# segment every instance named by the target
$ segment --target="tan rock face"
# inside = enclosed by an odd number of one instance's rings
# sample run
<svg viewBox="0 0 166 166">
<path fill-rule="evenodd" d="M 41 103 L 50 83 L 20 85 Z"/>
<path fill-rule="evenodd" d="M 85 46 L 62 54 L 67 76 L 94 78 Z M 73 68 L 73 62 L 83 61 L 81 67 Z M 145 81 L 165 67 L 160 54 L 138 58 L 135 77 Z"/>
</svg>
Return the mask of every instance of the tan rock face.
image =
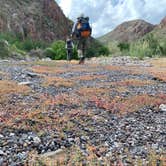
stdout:
<svg viewBox="0 0 166 166">
<path fill-rule="evenodd" d="M 159 26 L 161 27 L 159 28 L 166 28 L 166 15 L 161 21 Z"/>
<path fill-rule="evenodd" d="M 30 37 L 35 40 L 44 40 L 50 42 L 54 40 L 61 39 L 65 39 L 68 34 L 70 33 L 72 25 L 71 21 L 67 19 L 60 8 L 54 0 L 31 0 L 27 1 L 17 0 L 1 0 L 0 3 L 1 8 L 0 9 L 0 32 L 8 31 L 21 34 L 23 38 Z"/>
</svg>

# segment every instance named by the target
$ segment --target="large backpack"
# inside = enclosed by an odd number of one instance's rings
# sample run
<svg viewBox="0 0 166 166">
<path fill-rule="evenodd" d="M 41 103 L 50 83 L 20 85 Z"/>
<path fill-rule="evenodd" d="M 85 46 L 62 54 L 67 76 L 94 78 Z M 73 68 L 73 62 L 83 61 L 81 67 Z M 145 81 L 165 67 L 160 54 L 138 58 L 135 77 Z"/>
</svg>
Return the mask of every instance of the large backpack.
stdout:
<svg viewBox="0 0 166 166">
<path fill-rule="evenodd" d="M 84 37 L 85 38 L 90 36 L 91 34 L 92 29 L 91 28 L 89 22 L 89 18 L 81 18 L 77 24 L 76 30 L 78 31 L 80 37 Z"/>
</svg>

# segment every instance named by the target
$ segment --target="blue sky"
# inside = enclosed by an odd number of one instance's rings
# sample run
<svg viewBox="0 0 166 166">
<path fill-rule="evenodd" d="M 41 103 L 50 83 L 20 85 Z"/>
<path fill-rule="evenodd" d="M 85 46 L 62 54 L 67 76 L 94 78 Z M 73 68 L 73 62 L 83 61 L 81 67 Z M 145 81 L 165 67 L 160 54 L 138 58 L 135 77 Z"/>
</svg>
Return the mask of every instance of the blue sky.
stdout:
<svg viewBox="0 0 166 166">
<path fill-rule="evenodd" d="M 154 24 L 158 24 L 161 20 L 162 18 L 166 16 L 166 0 L 56 0 L 66 16 L 70 18 L 71 20 L 75 21 L 78 15 L 82 13 L 90 17 L 90 22 L 92 25 L 93 30 L 93 34 L 91 34 L 95 37 L 98 37 L 107 33 L 114 29 L 116 26 L 125 21 L 127 21 L 135 19 L 143 19 L 149 22 Z"/>
</svg>

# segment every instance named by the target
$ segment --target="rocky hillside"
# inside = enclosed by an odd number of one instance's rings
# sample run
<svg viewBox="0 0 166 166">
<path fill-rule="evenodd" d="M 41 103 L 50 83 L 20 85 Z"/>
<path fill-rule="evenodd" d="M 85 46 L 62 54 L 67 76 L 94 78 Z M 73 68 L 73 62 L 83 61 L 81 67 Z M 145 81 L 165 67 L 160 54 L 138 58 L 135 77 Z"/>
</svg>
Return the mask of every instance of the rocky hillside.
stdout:
<svg viewBox="0 0 166 166">
<path fill-rule="evenodd" d="M 166 15 L 161 21 L 159 25 L 157 25 L 151 33 L 155 35 L 153 36 L 155 36 L 160 40 L 165 40 L 166 38 Z"/>
<path fill-rule="evenodd" d="M 166 15 L 161 21 L 159 25 L 159 28 L 166 28 Z"/>
<path fill-rule="evenodd" d="M 155 26 L 143 20 L 135 20 L 131 21 L 125 22 L 116 27 L 114 30 L 103 36 L 99 38 L 100 41 L 104 43 L 108 43 L 110 41 L 118 41 L 123 42 L 127 41 L 127 42 L 135 40 L 143 36 L 147 33 L 151 31 L 155 28 Z"/>
<path fill-rule="evenodd" d="M 0 32 L 5 32 L 5 31 L 17 33 L 23 38 L 30 37 L 33 39 L 38 40 L 51 41 L 55 39 L 63 39 L 67 35 L 70 30 L 71 26 L 71 21 L 67 19 L 60 8 L 55 1 L 55 0 L 21 0 L 1 0 L 0 3 L 1 8 L 0 9 Z"/>
</svg>

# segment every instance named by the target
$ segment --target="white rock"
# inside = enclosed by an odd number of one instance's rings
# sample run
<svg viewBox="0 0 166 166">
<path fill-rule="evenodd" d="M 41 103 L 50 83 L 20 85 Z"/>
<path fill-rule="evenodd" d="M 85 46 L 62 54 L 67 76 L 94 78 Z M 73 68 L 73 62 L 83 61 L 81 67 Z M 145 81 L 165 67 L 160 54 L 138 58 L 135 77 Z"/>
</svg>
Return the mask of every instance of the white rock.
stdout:
<svg viewBox="0 0 166 166">
<path fill-rule="evenodd" d="M 10 136 L 11 137 L 15 136 L 15 133 L 10 133 L 9 137 Z"/>
<path fill-rule="evenodd" d="M 33 140 L 35 144 L 40 144 L 41 143 L 41 139 L 40 138 L 36 136 L 37 137 L 33 137 Z"/>
<path fill-rule="evenodd" d="M 33 82 L 27 81 L 25 82 L 21 82 L 17 84 L 19 85 L 29 85 L 33 84 Z"/>
<path fill-rule="evenodd" d="M 45 157 L 54 158 L 55 157 L 65 153 L 64 150 L 60 149 L 57 150 L 52 152 L 48 152 L 40 156 Z"/>
<path fill-rule="evenodd" d="M 5 137 L 1 134 L 0 133 L 0 138 L 4 138 Z"/>
<path fill-rule="evenodd" d="M 6 156 L 6 155 L 1 149 L 0 152 L 0 156 Z"/>
<path fill-rule="evenodd" d="M 42 61 L 53 61 L 49 58 L 42 58 Z"/>
<path fill-rule="evenodd" d="M 159 107 L 160 110 L 162 111 L 166 111 L 166 104 L 161 104 Z"/>
</svg>

